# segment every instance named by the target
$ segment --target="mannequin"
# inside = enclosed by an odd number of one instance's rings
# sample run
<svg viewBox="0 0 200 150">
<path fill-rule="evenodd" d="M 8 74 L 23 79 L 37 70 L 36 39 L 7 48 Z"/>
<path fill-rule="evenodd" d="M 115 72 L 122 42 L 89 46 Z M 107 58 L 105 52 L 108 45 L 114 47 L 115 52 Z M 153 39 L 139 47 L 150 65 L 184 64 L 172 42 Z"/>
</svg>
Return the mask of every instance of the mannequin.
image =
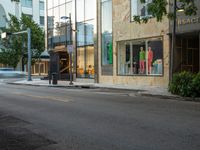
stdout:
<svg viewBox="0 0 200 150">
<path fill-rule="evenodd" d="M 151 74 L 152 68 L 153 55 L 153 51 L 152 51 L 151 47 L 148 47 L 148 74 Z"/>
<path fill-rule="evenodd" d="M 142 73 L 144 73 L 144 69 L 145 65 L 144 67 L 145 61 L 145 52 L 143 48 L 144 47 L 140 47 L 139 57 L 140 69 L 140 73 L 144 74 Z"/>
</svg>

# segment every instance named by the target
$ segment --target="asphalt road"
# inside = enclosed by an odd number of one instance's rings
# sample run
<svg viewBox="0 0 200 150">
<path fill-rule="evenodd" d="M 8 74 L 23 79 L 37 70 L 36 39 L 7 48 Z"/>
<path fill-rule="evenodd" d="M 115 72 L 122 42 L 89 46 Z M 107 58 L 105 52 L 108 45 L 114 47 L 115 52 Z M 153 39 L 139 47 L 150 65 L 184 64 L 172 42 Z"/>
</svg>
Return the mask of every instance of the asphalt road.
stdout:
<svg viewBox="0 0 200 150">
<path fill-rule="evenodd" d="M 131 91 L 110 90 L 96 89 L 72 89 L 24 86 L 8 85 L 1 83 L 0 86 L 0 150 L 200 150 L 200 103 L 196 102 L 179 101 L 168 99 L 162 99 L 151 97 L 144 97 L 130 96 Z"/>
</svg>

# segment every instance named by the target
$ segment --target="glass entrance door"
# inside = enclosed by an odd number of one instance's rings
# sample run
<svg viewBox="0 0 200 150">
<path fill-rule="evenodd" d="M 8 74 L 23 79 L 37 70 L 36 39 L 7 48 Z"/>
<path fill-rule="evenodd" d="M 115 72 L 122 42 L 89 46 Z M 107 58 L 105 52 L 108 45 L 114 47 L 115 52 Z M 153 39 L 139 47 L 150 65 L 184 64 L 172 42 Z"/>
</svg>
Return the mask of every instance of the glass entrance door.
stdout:
<svg viewBox="0 0 200 150">
<path fill-rule="evenodd" d="M 181 67 L 181 71 L 189 71 L 194 73 L 198 73 L 199 71 L 199 38 L 197 37 L 185 37 L 187 38 L 182 38 L 182 47 L 181 60 L 182 58 L 181 63 L 182 61 Z"/>
</svg>

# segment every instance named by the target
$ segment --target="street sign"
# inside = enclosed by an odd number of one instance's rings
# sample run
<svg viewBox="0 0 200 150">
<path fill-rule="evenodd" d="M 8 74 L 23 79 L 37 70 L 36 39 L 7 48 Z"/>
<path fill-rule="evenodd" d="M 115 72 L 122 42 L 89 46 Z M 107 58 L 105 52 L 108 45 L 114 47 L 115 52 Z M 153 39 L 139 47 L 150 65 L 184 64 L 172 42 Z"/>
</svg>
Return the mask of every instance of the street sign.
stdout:
<svg viewBox="0 0 200 150">
<path fill-rule="evenodd" d="M 74 50 L 74 49 L 73 45 L 67 45 L 67 49 L 68 53 L 72 53 Z"/>
<path fill-rule="evenodd" d="M 8 33 L 4 32 L 1 34 L 1 38 L 3 39 L 6 38 L 7 34 Z"/>
</svg>

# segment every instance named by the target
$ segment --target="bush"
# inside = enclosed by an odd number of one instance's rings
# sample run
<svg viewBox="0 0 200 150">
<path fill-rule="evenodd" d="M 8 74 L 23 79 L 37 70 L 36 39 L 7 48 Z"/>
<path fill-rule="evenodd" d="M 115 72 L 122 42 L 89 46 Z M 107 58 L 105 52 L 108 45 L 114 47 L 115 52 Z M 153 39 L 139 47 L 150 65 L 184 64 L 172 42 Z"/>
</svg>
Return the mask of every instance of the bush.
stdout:
<svg viewBox="0 0 200 150">
<path fill-rule="evenodd" d="M 200 97 L 200 71 L 199 73 L 194 76 L 196 77 L 194 77 L 192 82 L 193 90 L 193 96 L 196 97 Z"/>
<path fill-rule="evenodd" d="M 180 95 L 186 97 L 199 97 L 200 95 L 200 73 L 199 73 L 195 75 L 191 73 L 187 72 L 183 71 L 185 72 L 177 73 L 179 74 L 174 74 L 172 82 L 170 82 L 169 87 L 169 91 L 174 94 Z"/>
</svg>

